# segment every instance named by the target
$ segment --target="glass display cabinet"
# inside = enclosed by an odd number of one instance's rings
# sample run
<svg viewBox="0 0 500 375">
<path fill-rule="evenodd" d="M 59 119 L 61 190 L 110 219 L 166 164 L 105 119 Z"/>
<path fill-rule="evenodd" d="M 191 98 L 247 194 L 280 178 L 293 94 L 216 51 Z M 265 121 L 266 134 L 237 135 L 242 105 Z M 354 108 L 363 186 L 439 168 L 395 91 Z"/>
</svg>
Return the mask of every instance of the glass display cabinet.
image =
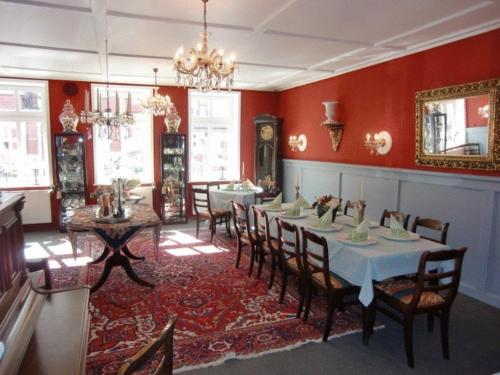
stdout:
<svg viewBox="0 0 500 375">
<path fill-rule="evenodd" d="M 79 133 L 60 133 L 54 135 L 56 174 L 57 183 L 56 188 L 56 192 L 59 203 L 59 225 L 61 231 L 65 231 L 67 223 L 70 221 L 75 209 L 85 206 L 86 202 L 86 182 L 85 159 L 85 147 L 83 134 Z"/>
<path fill-rule="evenodd" d="M 162 185 L 160 202 L 162 218 L 165 224 L 182 223 L 187 222 L 186 207 L 186 144 L 185 135 L 176 133 L 166 133 L 161 135 L 161 177 Z"/>
</svg>

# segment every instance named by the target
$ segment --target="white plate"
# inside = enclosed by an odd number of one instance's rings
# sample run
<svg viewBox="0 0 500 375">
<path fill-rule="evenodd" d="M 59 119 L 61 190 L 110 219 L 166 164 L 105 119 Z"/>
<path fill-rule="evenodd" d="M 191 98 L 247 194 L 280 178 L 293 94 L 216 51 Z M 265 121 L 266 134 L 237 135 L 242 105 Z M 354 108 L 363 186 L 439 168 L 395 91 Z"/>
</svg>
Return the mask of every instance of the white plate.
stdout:
<svg viewBox="0 0 500 375">
<path fill-rule="evenodd" d="M 285 219 L 299 219 L 304 218 L 308 216 L 307 214 L 304 214 L 296 216 L 289 216 L 285 214 L 279 216 Z"/>
<path fill-rule="evenodd" d="M 369 221 L 369 228 L 378 228 L 380 226 L 379 223 L 378 223 L 374 221 Z M 359 225 L 353 223 L 353 219 L 351 217 L 345 224 L 351 227 L 356 227 Z"/>
<path fill-rule="evenodd" d="M 368 236 L 368 240 L 362 241 L 354 242 L 347 238 L 348 235 L 349 237 L 349 232 L 345 234 L 340 235 L 336 238 L 339 242 L 352 246 L 366 246 L 373 245 L 377 243 L 377 239 L 376 238 L 372 236 Z"/>
<path fill-rule="evenodd" d="M 313 231 L 318 232 L 333 232 L 340 231 L 343 227 L 342 225 L 338 224 L 333 224 L 329 227 L 323 228 L 312 226 L 308 226 L 307 228 Z"/>
<path fill-rule="evenodd" d="M 380 236 L 389 240 L 398 241 L 416 241 L 420 239 L 420 235 L 416 233 L 410 232 L 406 232 L 408 233 L 408 237 L 402 237 L 394 236 L 390 231 L 382 233 L 381 232 Z"/>
</svg>

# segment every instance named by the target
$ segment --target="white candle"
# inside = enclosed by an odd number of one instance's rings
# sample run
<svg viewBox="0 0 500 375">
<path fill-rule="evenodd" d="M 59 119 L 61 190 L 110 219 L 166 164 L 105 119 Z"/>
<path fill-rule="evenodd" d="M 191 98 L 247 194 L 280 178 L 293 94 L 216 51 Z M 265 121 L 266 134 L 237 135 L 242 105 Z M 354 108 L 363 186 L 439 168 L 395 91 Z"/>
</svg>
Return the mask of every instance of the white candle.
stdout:
<svg viewBox="0 0 500 375">
<path fill-rule="evenodd" d="M 242 163 L 242 176 L 246 175 L 245 174 L 245 165 L 243 161 Z"/>
<path fill-rule="evenodd" d="M 115 112 L 118 113 L 120 112 L 119 105 L 119 97 L 117 91 L 115 91 Z"/>
<path fill-rule="evenodd" d="M 97 89 L 97 111 L 99 111 L 100 113 L 101 107 L 101 96 L 99 92 L 99 89 Z"/>
<path fill-rule="evenodd" d="M 297 172 L 296 175 L 295 186 L 299 186 L 299 172 Z"/>
<path fill-rule="evenodd" d="M 127 113 L 130 114 L 131 114 L 132 110 L 131 109 L 131 94 L 132 93 L 128 92 L 128 96 L 127 109 Z"/>
<path fill-rule="evenodd" d="M 85 111 L 88 112 L 89 110 L 89 92 L 87 89 L 85 92 Z"/>
<path fill-rule="evenodd" d="M 364 200 L 364 177 L 362 177 L 360 181 L 360 200 Z"/>
</svg>

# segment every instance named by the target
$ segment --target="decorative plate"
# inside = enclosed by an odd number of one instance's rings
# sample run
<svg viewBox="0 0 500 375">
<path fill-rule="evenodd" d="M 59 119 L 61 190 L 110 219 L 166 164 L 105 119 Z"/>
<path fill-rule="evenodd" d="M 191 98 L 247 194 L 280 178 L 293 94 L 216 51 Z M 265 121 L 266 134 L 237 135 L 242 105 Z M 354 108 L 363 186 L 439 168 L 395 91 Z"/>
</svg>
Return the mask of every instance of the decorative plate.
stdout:
<svg viewBox="0 0 500 375">
<path fill-rule="evenodd" d="M 312 226 L 308 226 L 307 228 L 313 231 L 318 232 L 333 232 L 340 231 L 343 227 L 343 225 L 337 224 L 332 223 L 330 227 L 323 228 Z"/>
<path fill-rule="evenodd" d="M 339 235 L 336 239 L 340 242 L 347 245 L 352 246 L 366 246 L 373 245 L 377 243 L 377 239 L 376 238 L 372 236 L 368 236 L 367 240 L 354 242 L 352 240 L 348 239 L 349 233 Z"/>
<path fill-rule="evenodd" d="M 279 216 L 285 219 L 299 219 L 304 218 L 308 216 L 309 215 L 305 214 L 294 216 L 289 216 L 285 214 Z"/>
</svg>

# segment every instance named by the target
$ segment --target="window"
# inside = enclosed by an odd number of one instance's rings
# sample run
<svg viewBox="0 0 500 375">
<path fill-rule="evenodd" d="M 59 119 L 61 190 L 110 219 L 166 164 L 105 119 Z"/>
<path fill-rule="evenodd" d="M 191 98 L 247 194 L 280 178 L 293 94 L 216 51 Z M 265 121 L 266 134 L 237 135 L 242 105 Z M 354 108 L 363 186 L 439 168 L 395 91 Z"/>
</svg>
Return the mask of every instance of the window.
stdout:
<svg viewBox="0 0 500 375">
<path fill-rule="evenodd" d="M 239 178 L 240 150 L 240 92 L 208 93 L 203 93 L 193 90 L 189 90 L 189 151 L 190 181 L 206 181 L 222 179 L 229 180 Z"/>
<path fill-rule="evenodd" d="M 143 183 L 153 183 L 153 126 L 152 115 L 146 112 L 140 102 L 152 94 L 152 88 L 133 86 L 110 86 L 110 109 L 115 110 L 115 92 L 118 92 L 120 99 L 120 108 L 125 110 L 128 92 L 131 92 L 132 104 L 132 110 L 135 120 L 133 125 L 126 127 L 120 127 L 120 135 L 119 140 L 100 139 L 98 126 L 94 124 L 94 162 L 95 184 L 109 184 L 113 178 L 137 178 Z M 101 96 L 101 106 L 104 110 L 107 106 L 106 85 L 92 84 L 92 95 L 94 106 L 96 106 L 97 88 Z"/>
<path fill-rule="evenodd" d="M 49 154 L 50 146 L 48 119 L 48 95 L 47 82 L 43 81 L 0 80 L 0 186 L 10 188 L 39 187 L 48 187 L 51 183 L 51 175 Z"/>
</svg>

